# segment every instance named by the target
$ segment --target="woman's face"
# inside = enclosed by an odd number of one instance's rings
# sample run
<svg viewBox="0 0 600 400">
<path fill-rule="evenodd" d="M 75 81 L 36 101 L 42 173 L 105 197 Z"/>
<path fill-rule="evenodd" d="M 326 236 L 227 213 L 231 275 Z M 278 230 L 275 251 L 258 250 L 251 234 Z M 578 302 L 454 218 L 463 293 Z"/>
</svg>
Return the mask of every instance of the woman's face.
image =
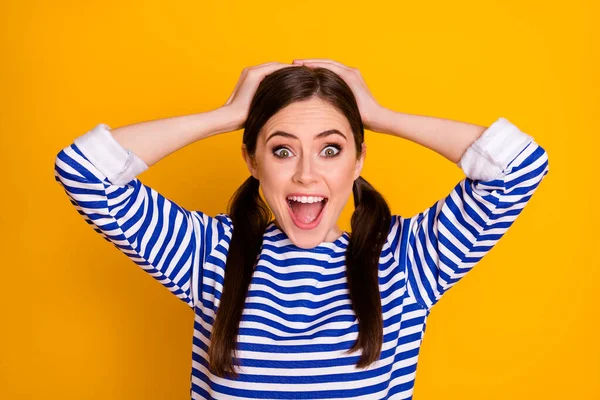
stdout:
<svg viewBox="0 0 600 400">
<path fill-rule="evenodd" d="M 274 215 L 277 224 L 297 247 L 312 248 L 324 241 L 329 242 L 335 241 L 343 232 L 337 227 L 337 221 L 352 192 L 353 183 L 360 175 L 365 157 L 366 148 L 363 144 L 363 153 L 358 159 L 353 135 L 348 121 L 345 116 L 326 101 L 314 97 L 308 100 L 293 103 L 273 115 L 262 128 L 257 139 L 255 157 L 251 160 L 242 145 L 242 152 L 251 174 L 259 180 L 263 195 Z"/>
</svg>

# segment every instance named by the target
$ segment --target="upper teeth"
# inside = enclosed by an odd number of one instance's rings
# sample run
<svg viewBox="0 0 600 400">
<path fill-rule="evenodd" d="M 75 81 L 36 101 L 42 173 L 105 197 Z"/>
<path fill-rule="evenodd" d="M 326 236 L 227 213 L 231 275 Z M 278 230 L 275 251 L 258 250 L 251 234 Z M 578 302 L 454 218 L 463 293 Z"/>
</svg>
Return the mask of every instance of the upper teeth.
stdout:
<svg viewBox="0 0 600 400">
<path fill-rule="evenodd" d="M 288 196 L 288 199 L 291 200 L 304 203 L 311 203 L 323 201 L 324 199 L 323 197 L 313 196 Z"/>
</svg>

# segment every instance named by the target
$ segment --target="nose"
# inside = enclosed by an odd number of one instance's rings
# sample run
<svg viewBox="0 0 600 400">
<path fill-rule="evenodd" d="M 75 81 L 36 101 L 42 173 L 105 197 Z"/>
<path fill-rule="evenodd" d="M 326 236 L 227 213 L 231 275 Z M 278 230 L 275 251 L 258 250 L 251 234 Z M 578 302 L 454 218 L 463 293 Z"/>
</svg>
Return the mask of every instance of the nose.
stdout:
<svg viewBox="0 0 600 400">
<path fill-rule="evenodd" d="M 294 175 L 294 181 L 300 184 L 304 185 L 308 185 L 317 181 L 317 177 L 314 170 L 314 166 L 310 158 L 311 157 L 301 156 L 299 161 L 297 165 L 296 171 Z"/>
</svg>

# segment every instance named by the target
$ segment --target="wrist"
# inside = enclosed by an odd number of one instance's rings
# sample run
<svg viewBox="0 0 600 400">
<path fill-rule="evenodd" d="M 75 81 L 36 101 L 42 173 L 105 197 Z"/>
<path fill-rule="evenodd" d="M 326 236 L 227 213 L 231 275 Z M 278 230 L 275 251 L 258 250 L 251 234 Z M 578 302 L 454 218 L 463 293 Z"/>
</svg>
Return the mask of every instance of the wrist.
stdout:
<svg viewBox="0 0 600 400">
<path fill-rule="evenodd" d="M 244 121 L 243 116 L 229 105 L 225 105 L 207 112 L 207 115 L 211 121 L 209 125 L 212 126 L 209 136 L 234 131 L 242 128 Z"/>
<path fill-rule="evenodd" d="M 393 111 L 382 106 L 377 106 L 372 111 L 368 113 L 368 117 L 363 121 L 366 129 L 370 130 L 374 132 L 382 133 L 387 134 L 392 134 L 390 121 L 392 120 L 394 112 Z"/>
</svg>

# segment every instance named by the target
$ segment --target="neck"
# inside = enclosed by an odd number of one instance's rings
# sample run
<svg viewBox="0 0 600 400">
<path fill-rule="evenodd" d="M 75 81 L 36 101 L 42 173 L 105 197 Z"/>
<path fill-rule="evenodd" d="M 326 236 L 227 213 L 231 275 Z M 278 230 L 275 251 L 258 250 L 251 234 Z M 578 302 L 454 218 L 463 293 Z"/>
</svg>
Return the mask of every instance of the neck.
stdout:
<svg viewBox="0 0 600 400">
<path fill-rule="evenodd" d="M 340 227 L 336 224 L 327 234 L 324 241 L 327 242 L 333 242 L 337 240 L 338 238 L 342 236 L 343 232 Z M 285 232 L 279 224 L 275 218 L 272 222 L 273 222 L 278 229 L 284 232 Z"/>
</svg>

